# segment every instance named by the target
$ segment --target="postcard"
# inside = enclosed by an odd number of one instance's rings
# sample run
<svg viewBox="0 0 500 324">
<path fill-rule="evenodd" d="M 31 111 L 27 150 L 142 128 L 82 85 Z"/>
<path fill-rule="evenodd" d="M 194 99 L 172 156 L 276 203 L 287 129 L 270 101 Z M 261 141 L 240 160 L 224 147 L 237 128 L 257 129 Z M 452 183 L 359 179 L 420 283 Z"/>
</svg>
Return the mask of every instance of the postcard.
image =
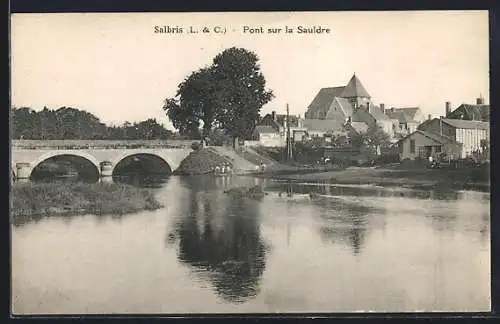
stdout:
<svg viewBox="0 0 500 324">
<path fill-rule="evenodd" d="M 11 15 L 11 214 L 12 315 L 80 314 L 173 314 L 421 312 L 487 312 L 491 311 L 489 35 L 487 11 L 342 11 L 334 12 L 20 13 Z"/>
</svg>

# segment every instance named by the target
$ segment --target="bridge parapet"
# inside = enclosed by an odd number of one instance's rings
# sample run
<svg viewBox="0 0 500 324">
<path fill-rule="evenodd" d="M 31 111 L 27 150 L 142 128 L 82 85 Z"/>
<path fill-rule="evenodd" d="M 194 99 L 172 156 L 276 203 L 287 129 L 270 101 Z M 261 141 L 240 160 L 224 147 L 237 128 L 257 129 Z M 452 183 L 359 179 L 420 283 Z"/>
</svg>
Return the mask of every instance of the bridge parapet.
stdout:
<svg viewBox="0 0 500 324">
<path fill-rule="evenodd" d="M 190 148 L 194 140 L 12 140 L 11 148 L 20 149 L 30 149 L 34 150 L 41 149 L 48 149 L 65 150 L 72 149 L 76 150 L 95 149 L 129 149 L 152 148 L 162 149 L 175 148 Z"/>
</svg>

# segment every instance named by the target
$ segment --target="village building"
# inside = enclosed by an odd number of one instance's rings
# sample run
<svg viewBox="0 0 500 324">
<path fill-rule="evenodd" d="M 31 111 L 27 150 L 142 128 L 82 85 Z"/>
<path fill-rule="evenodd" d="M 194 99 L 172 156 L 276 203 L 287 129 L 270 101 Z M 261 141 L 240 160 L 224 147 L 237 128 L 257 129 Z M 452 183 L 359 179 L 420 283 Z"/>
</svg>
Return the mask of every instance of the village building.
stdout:
<svg viewBox="0 0 500 324">
<path fill-rule="evenodd" d="M 286 145 L 286 139 L 276 129 L 271 126 L 263 125 L 257 125 L 254 129 L 251 136 L 250 141 L 258 141 L 260 145 L 264 146 L 277 147 L 282 147 Z"/>
<path fill-rule="evenodd" d="M 259 145 L 274 147 L 282 147 L 286 146 L 287 130 L 287 119 L 289 122 L 290 136 L 293 141 L 302 141 L 303 137 L 305 137 L 307 133 L 307 129 L 303 128 L 301 116 L 289 115 L 289 116 L 282 114 L 278 114 L 274 111 L 270 114 L 266 114 L 255 127 L 252 133 L 250 140 L 259 142 Z"/>
<path fill-rule="evenodd" d="M 394 136 L 393 121 L 377 106 L 368 103 L 364 106 L 360 107 L 356 109 L 351 118 L 352 122 L 365 123 L 369 128 L 376 125 L 382 128 L 385 133 L 387 133 L 393 140 Z"/>
<path fill-rule="evenodd" d="M 423 123 L 419 126 L 419 130 L 443 136 L 453 141 L 462 145 L 461 153 L 459 157 L 464 158 L 471 155 L 473 152 L 480 151 L 489 141 L 489 122 L 466 120 L 443 118 L 434 118 Z"/>
<path fill-rule="evenodd" d="M 446 103 L 446 111 L 445 117 L 449 119 L 456 119 L 476 121 L 490 122 L 490 105 L 484 103 L 484 99 L 481 95 L 480 97 L 476 99 L 476 104 L 466 104 L 464 103 L 457 107 L 455 110 L 451 111 L 451 103 L 449 102 Z"/>
<path fill-rule="evenodd" d="M 414 160 L 417 158 L 425 159 L 427 160 L 430 156 L 435 157 L 442 154 L 451 159 L 457 158 L 461 155 L 462 145 L 447 137 L 435 133 L 419 130 L 417 130 L 398 141 L 399 159 L 403 160 L 407 159 Z"/>
<path fill-rule="evenodd" d="M 409 107 L 395 108 L 393 107 L 389 109 L 385 109 L 385 113 L 391 120 L 395 121 L 393 124 L 394 128 L 393 129 L 396 136 L 403 137 L 412 133 L 416 131 L 419 125 L 425 120 L 423 115 L 419 107 Z M 383 104 L 380 105 L 383 106 Z"/>
<path fill-rule="evenodd" d="M 338 120 L 316 119 L 305 119 L 303 122 L 304 128 L 308 129 L 307 130 L 307 135 L 309 138 L 320 137 L 327 137 L 338 136 L 342 135 L 342 136 L 347 134 L 344 128 L 344 122 Z"/>
</svg>

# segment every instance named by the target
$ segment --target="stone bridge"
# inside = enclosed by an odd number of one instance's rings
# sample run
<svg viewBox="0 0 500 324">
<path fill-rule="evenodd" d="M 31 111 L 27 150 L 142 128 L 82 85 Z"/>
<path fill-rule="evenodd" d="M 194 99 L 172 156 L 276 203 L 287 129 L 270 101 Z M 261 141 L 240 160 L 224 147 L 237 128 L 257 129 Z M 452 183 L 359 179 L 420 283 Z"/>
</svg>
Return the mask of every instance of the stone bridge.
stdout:
<svg viewBox="0 0 500 324">
<path fill-rule="evenodd" d="M 101 177 L 108 177 L 112 176 L 116 166 L 125 159 L 131 157 L 152 156 L 160 159 L 167 164 L 171 171 L 175 171 L 192 150 L 190 146 L 193 141 L 161 141 L 157 140 L 149 141 L 86 141 L 82 140 L 60 141 L 13 140 L 11 150 L 11 161 L 13 176 L 17 179 L 29 179 L 34 169 L 41 163 L 53 157 L 72 157 L 73 160 L 80 160 L 88 165 L 90 162 Z"/>
</svg>

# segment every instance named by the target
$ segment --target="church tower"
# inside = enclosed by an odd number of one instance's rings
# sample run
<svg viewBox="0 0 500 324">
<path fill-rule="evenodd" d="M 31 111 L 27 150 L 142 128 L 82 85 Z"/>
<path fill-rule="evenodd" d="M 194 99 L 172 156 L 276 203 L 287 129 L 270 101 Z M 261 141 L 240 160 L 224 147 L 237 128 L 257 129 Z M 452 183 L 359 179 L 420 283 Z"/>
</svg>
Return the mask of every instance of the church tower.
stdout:
<svg viewBox="0 0 500 324">
<path fill-rule="evenodd" d="M 368 105 L 370 103 L 371 97 L 366 90 L 359 79 L 358 79 L 354 73 L 348 84 L 345 87 L 341 95 L 341 97 L 348 99 L 351 103 L 355 109 L 364 106 Z"/>
</svg>

